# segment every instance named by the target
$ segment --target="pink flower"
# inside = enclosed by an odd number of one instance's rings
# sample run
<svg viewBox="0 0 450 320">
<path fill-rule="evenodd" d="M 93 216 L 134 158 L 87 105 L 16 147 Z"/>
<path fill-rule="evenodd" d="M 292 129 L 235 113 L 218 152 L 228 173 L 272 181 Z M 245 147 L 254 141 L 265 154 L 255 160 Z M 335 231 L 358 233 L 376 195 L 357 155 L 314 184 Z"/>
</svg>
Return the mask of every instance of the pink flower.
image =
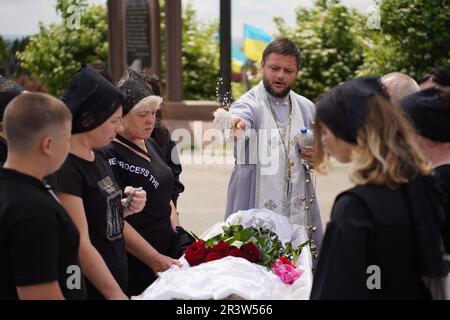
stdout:
<svg viewBox="0 0 450 320">
<path fill-rule="evenodd" d="M 280 278 L 283 283 L 291 285 L 298 279 L 302 276 L 303 272 L 303 271 L 298 268 L 297 266 L 290 264 L 285 264 L 283 260 L 278 258 L 272 268 L 275 274 Z"/>
</svg>

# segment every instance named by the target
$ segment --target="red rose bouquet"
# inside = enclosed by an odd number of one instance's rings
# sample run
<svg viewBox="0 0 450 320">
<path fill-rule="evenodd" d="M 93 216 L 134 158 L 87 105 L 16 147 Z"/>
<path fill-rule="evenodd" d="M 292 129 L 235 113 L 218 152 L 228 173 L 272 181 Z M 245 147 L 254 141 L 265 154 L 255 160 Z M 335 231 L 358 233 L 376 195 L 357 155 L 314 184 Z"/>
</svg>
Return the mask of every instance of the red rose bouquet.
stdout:
<svg viewBox="0 0 450 320">
<path fill-rule="evenodd" d="M 243 258 L 253 263 L 259 264 L 268 268 L 278 275 L 283 282 L 287 284 L 291 284 L 300 277 L 302 273 L 295 264 L 303 248 L 308 242 L 302 243 L 294 249 L 289 242 L 284 245 L 275 233 L 268 229 L 255 227 L 245 228 L 241 225 L 223 226 L 223 233 L 205 241 L 196 237 L 197 241 L 187 248 L 185 254 L 185 258 L 191 267 L 204 263 L 220 259 L 229 256 Z"/>
</svg>

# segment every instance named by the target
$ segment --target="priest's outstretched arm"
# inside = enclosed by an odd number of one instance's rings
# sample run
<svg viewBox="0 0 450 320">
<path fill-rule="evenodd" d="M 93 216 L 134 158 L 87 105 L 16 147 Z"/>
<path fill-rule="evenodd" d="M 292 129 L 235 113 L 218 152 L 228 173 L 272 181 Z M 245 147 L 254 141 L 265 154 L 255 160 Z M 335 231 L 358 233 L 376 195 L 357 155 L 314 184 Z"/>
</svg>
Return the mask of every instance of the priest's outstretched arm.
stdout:
<svg viewBox="0 0 450 320">
<path fill-rule="evenodd" d="M 233 122 L 233 137 L 236 141 L 237 140 L 244 135 L 242 134 L 244 133 L 246 128 L 246 124 L 245 120 L 235 116 L 232 116 Z"/>
</svg>

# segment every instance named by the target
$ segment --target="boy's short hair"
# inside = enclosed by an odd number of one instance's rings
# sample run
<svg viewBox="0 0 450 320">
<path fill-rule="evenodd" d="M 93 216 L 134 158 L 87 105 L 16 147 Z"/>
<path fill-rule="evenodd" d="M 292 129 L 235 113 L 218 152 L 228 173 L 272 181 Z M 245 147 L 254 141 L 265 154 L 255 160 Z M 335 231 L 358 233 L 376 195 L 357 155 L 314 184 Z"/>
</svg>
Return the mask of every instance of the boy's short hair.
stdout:
<svg viewBox="0 0 450 320">
<path fill-rule="evenodd" d="M 3 121 L 3 127 L 5 136 L 8 143 L 8 148 L 10 152 L 15 152 L 22 153 L 28 151 L 33 147 L 37 140 L 41 139 L 55 129 L 61 128 L 72 121 L 72 116 L 70 111 L 66 105 L 60 100 L 48 95 L 40 93 L 23 93 L 12 100 L 10 104 L 6 108 Z"/>
</svg>

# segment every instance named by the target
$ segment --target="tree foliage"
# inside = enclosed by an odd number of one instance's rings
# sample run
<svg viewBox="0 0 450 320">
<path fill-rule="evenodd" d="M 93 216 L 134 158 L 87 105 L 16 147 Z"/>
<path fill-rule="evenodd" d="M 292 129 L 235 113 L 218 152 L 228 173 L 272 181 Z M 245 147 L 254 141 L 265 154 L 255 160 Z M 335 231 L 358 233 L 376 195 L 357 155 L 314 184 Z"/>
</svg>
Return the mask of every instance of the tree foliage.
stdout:
<svg viewBox="0 0 450 320">
<path fill-rule="evenodd" d="M 0 35 L 0 66 L 4 63 L 5 63 L 7 53 L 6 52 L 6 44 L 2 37 Z"/>
<path fill-rule="evenodd" d="M 98 5 L 88 7 L 85 0 L 80 1 L 72 0 L 60 0 L 57 4 L 57 11 L 63 18 L 63 22 L 45 27 L 42 23 L 40 26 L 40 32 L 31 38 L 27 46 L 24 51 L 17 55 L 22 62 L 22 67 L 28 71 L 36 78 L 42 82 L 48 89 L 50 93 L 57 96 L 61 94 L 63 90 L 74 75 L 84 64 L 95 62 L 99 62 L 107 63 L 108 57 L 107 26 L 106 8 Z M 67 8 L 71 5 L 79 5 L 83 12 L 80 23 L 80 28 L 68 28 L 67 23 L 67 19 L 71 19 L 71 15 L 67 14 Z"/>
<path fill-rule="evenodd" d="M 362 30 L 364 22 L 364 17 L 357 12 L 342 5 L 336 0 L 328 1 L 322 0 L 316 2 L 312 9 L 298 8 L 296 12 L 297 16 L 295 28 L 289 28 L 281 18 L 274 18 L 279 32 L 278 37 L 287 37 L 296 43 L 300 48 L 303 56 L 299 79 L 294 90 L 311 99 L 315 99 L 322 93 L 340 83 L 354 77 L 357 70 L 363 62 Z"/>
<path fill-rule="evenodd" d="M 183 96 L 185 100 L 216 100 L 216 86 L 218 81 L 220 64 L 220 54 L 219 39 L 217 38 L 218 26 L 218 21 L 214 21 L 210 23 L 201 23 L 198 19 L 196 12 L 191 3 L 187 3 L 182 12 L 182 66 Z M 161 44 L 162 56 L 165 57 L 165 30 L 166 26 L 165 11 L 161 9 Z M 167 60 L 163 58 L 162 63 L 163 73 L 166 69 Z M 160 7 L 164 9 L 165 1 L 160 0 Z"/>
<path fill-rule="evenodd" d="M 89 6 L 87 0 L 58 0 L 56 9 L 63 19 L 63 22 L 46 27 L 41 24 L 39 34 L 31 38 L 29 44 L 24 51 L 18 54 L 24 68 L 30 72 L 33 76 L 45 84 L 51 94 L 60 95 L 72 77 L 83 65 L 94 62 L 108 63 L 108 38 L 107 11 L 105 6 Z M 183 11 L 183 83 L 185 99 L 215 99 L 215 89 L 219 67 L 219 49 L 218 40 L 213 37 L 217 31 L 217 23 L 202 25 L 197 19 L 195 11 L 192 6 L 188 4 Z M 69 29 L 67 24 L 72 15 L 68 9 L 74 5 L 78 6 L 82 11 L 80 29 Z M 164 16 L 162 16 L 162 36 L 164 33 Z M 160 47 L 164 48 L 164 35 Z"/>
<path fill-rule="evenodd" d="M 450 2 L 441 0 L 385 0 L 380 3 L 381 30 L 369 30 L 366 26 L 367 17 L 342 5 L 339 0 L 317 0 L 312 8 L 298 8 L 295 27 L 288 27 L 280 17 L 275 19 L 278 30 L 277 37 L 288 37 L 298 44 L 303 54 L 303 63 L 295 89 L 310 99 L 314 99 L 327 90 L 339 83 L 359 75 L 380 75 L 394 71 L 400 71 L 416 77 L 430 66 L 439 65 L 450 68 L 450 34 L 448 30 L 450 23 Z M 52 94 L 59 95 L 70 79 L 83 64 L 100 61 L 106 64 L 108 60 L 107 25 L 107 14 L 106 7 L 89 5 L 87 0 L 58 0 L 56 10 L 63 17 L 63 22 L 45 27 L 41 24 L 39 33 L 31 38 L 26 48 L 17 55 L 23 67 L 46 86 Z M 205 24 L 200 22 L 192 5 L 188 4 L 183 9 L 182 38 L 182 56 L 184 99 L 189 100 L 206 99 L 214 101 L 219 74 L 219 58 L 218 21 Z M 72 13 L 68 9 L 74 5 L 78 5 L 82 11 L 80 29 L 67 29 L 67 20 L 71 18 Z M 161 40 L 163 71 L 166 63 L 164 54 L 165 38 L 164 0 L 161 0 Z"/>
<path fill-rule="evenodd" d="M 20 63 L 16 56 L 16 52 L 20 52 L 25 48 L 28 43 L 29 39 L 28 37 L 18 38 L 11 40 L 2 40 L 0 36 L 0 73 L 9 77 L 18 77 L 23 71 L 20 65 Z"/>
<path fill-rule="evenodd" d="M 189 100 L 216 100 L 216 88 L 219 76 L 220 62 L 220 52 L 219 41 L 217 37 L 218 26 L 218 22 L 214 22 L 209 24 L 204 25 L 199 22 L 197 18 L 196 13 L 192 5 L 188 4 L 183 11 L 183 20 L 182 24 L 183 32 L 183 45 L 182 54 L 184 99 Z"/>
<path fill-rule="evenodd" d="M 365 62 L 361 69 L 359 74 L 383 74 L 394 71 L 401 71 L 413 77 L 419 77 L 428 67 L 438 65 L 450 68 L 450 1 L 434 0 L 385 0 L 380 3 L 381 31 L 376 33 L 372 33 L 372 37 L 367 38 L 368 44 L 365 48 Z"/>
</svg>

